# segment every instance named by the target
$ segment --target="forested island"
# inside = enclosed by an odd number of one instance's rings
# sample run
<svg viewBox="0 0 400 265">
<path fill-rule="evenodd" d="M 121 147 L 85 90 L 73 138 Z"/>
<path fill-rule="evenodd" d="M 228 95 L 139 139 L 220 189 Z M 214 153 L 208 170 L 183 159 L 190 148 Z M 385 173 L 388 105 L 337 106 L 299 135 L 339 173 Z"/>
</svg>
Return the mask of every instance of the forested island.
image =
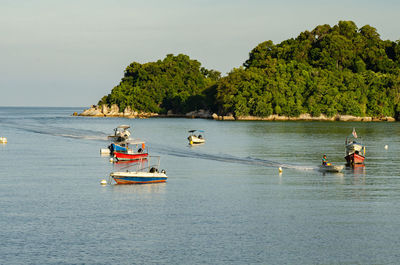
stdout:
<svg viewBox="0 0 400 265">
<path fill-rule="evenodd" d="M 120 83 L 98 102 L 98 113 L 107 115 L 109 107 L 134 115 L 146 114 L 159 115 L 183 115 L 201 111 L 207 117 L 214 113 L 214 117 L 230 117 L 234 119 L 270 119 L 308 117 L 312 119 L 333 119 L 338 116 L 360 117 L 360 120 L 392 120 L 400 118 L 400 41 L 382 40 L 376 29 L 368 25 L 358 28 L 353 21 L 339 21 L 338 25 L 319 25 L 311 31 L 303 31 L 297 38 L 285 40 L 277 45 L 268 40 L 259 44 L 249 53 L 249 57 L 240 68 L 235 68 L 224 77 L 219 71 L 202 68 L 201 63 L 182 54 L 176 55 L 169 54 L 162 60 L 142 64 L 134 62 L 127 67 Z"/>
</svg>

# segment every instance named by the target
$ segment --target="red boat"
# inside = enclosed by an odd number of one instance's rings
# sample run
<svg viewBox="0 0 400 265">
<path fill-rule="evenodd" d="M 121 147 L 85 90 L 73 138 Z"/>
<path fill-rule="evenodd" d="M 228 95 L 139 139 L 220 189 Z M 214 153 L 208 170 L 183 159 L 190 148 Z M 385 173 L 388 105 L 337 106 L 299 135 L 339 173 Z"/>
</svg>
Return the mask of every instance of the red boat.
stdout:
<svg viewBox="0 0 400 265">
<path fill-rule="evenodd" d="M 354 153 L 347 155 L 345 158 L 347 162 L 348 165 L 363 164 L 364 162 L 365 156 L 359 154 Z"/>
<path fill-rule="evenodd" d="M 144 159 L 148 157 L 148 153 L 140 152 L 129 152 L 129 149 L 128 152 L 118 152 L 114 151 L 114 157 L 119 161 L 124 161 L 137 160 Z"/>
<path fill-rule="evenodd" d="M 360 138 L 359 139 L 356 132 L 354 128 L 352 134 L 352 135 L 346 138 L 345 144 L 346 154 L 345 158 L 347 162 L 347 164 L 353 166 L 357 164 L 362 164 L 364 163 L 365 155 L 365 147 L 362 142 Z"/>
<path fill-rule="evenodd" d="M 114 150 L 113 154 L 116 160 L 119 161 L 130 161 L 143 159 L 147 159 L 148 155 L 148 151 L 145 145 L 145 142 L 140 141 L 137 141 L 133 142 L 129 142 L 130 146 L 135 145 L 137 145 L 136 146 L 135 150 L 130 147 L 125 151 L 118 151 Z M 137 151 L 133 151 L 136 150 L 137 148 Z"/>
</svg>

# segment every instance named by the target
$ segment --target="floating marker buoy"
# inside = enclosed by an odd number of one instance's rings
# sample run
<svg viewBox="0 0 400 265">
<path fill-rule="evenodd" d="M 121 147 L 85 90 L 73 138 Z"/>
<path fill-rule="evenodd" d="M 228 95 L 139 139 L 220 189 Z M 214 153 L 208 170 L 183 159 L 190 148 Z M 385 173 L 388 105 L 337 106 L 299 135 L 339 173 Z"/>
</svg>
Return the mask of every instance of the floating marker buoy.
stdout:
<svg viewBox="0 0 400 265">
<path fill-rule="evenodd" d="M 0 143 L 5 144 L 7 143 L 7 138 L 5 137 L 0 137 Z"/>
<path fill-rule="evenodd" d="M 280 166 L 278 169 L 279 173 L 282 173 L 282 168 Z"/>
<path fill-rule="evenodd" d="M 387 150 L 388 149 L 388 145 L 386 145 L 383 147 Z"/>
<path fill-rule="evenodd" d="M 109 160 L 111 163 L 115 161 L 114 160 L 113 158 L 109 158 L 111 159 Z"/>
<path fill-rule="evenodd" d="M 110 153 L 110 149 L 108 148 L 101 148 L 100 150 L 100 154 L 109 155 Z"/>
<path fill-rule="evenodd" d="M 104 179 L 102 179 L 100 183 L 102 185 L 107 185 L 107 181 Z"/>
</svg>

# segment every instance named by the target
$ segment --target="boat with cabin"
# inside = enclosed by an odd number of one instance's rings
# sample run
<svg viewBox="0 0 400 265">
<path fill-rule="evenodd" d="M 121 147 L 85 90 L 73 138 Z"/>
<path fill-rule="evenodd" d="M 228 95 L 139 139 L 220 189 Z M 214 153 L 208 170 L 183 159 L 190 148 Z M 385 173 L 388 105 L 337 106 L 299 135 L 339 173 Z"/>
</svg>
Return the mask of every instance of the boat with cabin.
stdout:
<svg viewBox="0 0 400 265">
<path fill-rule="evenodd" d="M 118 161 L 131 161 L 135 160 L 146 159 L 148 156 L 148 149 L 144 141 L 136 140 L 131 140 L 126 142 L 126 151 L 118 151 L 114 150 L 113 153 L 114 158 Z"/>
<path fill-rule="evenodd" d="M 128 125 L 120 125 L 114 129 L 114 135 L 109 135 L 107 138 L 115 143 L 120 143 L 129 140 L 131 134 L 129 130 L 127 130 L 131 127 Z"/>
<path fill-rule="evenodd" d="M 128 141 L 131 140 L 130 135 L 131 137 L 131 133 L 128 129 L 131 127 L 128 125 L 120 125 L 114 129 L 114 134 L 112 135 L 107 136 L 108 139 L 112 141 L 112 143 L 106 148 L 101 148 L 100 151 L 101 154 L 106 155 L 113 154 L 114 152 L 115 151 L 120 152 L 124 152 L 128 151 Z"/>
<path fill-rule="evenodd" d="M 160 157 L 151 156 L 149 160 L 140 160 L 136 165 L 136 169 L 132 171 L 127 170 L 125 171 L 118 171 L 110 173 L 110 178 L 114 179 L 117 184 L 140 184 L 155 183 L 159 183 L 166 182 L 167 178 L 166 172 L 164 169 L 159 172 L 160 162 Z M 157 159 L 156 162 L 153 160 Z"/>
<path fill-rule="evenodd" d="M 356 164 L 363 164 L 365 159 L 365 146 L 361 138 L 359 138 L 354 128 L 353 127 L 353 131 L 350 136 L 346 137 L 345 144 L 345 158 L 348 166 L 353 166 Z"/>
</svg>

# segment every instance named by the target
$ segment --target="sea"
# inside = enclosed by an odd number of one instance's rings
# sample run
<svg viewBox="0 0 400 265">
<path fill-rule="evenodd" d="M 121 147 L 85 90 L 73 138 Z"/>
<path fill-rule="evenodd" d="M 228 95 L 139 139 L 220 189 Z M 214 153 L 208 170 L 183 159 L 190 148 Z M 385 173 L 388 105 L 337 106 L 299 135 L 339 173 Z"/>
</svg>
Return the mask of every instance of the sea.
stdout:
<svg viewBox="0 0 400 265">
<path fill-rule="evenodd" d="M 85 108 L 0 107 L 0 136 L 7 137 L 8 143 L 0 146 L 0 264 L 400 264 L 400 122 L 352 122 L 292 121 L 279 122 L 247 121 L 218 121 L 201 119 L 167 118 L 134 119 L 82 117 L 73 116 L 73 112 L 81 112 Z M 151 155 L 160 157 L 160 168 L 167 170 L 167 183 L 135 185 L 117 185 L 112 181 L 106 185 L 99 185 L 102 179 L 108 180 L 111 172 L 126 169 L 134 164 L 122 165 L 110 162 L 110 156 L 100 156 L 100 149 L 109 146 L 108 136 L 120 124 L 130 125 L 133 138 L 144 139 Z M 347 168 L 341 173 L 325 173 L 317 171 L 324 153 L 333 164 L 344 165 L 344 141 L 354 128 L 366 147 L 365 167 Z M 189 146 L 187 138 L 190 129 L 204 129 L 205 145 Z"/>
</svg>

